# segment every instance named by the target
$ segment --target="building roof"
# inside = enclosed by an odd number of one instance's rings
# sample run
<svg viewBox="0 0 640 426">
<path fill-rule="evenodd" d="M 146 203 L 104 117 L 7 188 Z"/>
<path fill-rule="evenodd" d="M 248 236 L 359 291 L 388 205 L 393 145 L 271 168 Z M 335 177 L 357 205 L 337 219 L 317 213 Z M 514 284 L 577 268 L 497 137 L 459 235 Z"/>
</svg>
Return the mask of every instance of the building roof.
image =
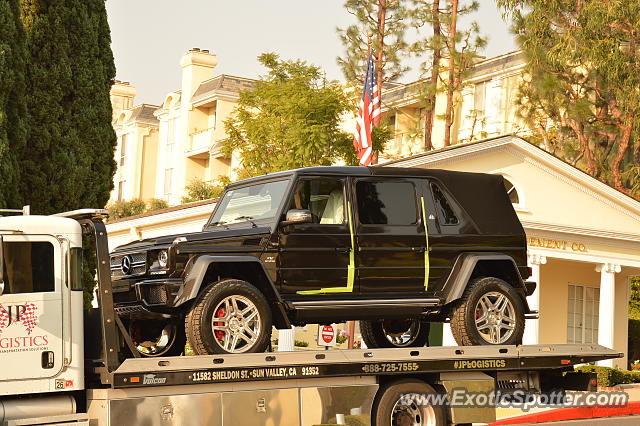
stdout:
<svg viewBox="0 0 640 426">
<path fill-rule="evenodd" d="M 131 114 L 129 120 L 131 122 L 140 122 L 154 125 L 158 125 L 159 122 L 153 113 L 160 107 L 156 105 L 146 104 L 135 105 L 131 110 Z"/>
<path fill-rule="evenodd" d="M 196 102 L 212 96 L 221 94 L 228 95 L 238 95 L 241 91 L 253 88 L 254 84 L 256 80 L 247 78 L 229 75 L 225 74 L 221 74 L 205 81 L 201 83 L 192 98 L 192 102 Z"/>
</svg>

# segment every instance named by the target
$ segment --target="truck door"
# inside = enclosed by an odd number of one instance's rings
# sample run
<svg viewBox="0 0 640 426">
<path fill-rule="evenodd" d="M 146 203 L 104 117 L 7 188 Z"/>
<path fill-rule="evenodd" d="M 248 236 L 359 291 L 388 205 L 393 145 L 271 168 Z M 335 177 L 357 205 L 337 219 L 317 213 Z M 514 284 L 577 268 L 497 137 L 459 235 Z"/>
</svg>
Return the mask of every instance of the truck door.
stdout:
<svg viewBox="0 0 640 426">
<path fill-rule="evenodd" d="M 63 290 L 62 282 L 63 264 L 61 244 L 55 237 L 42 235 L 30 236 L 14 234 L 3 234 L 2 238 L 3 276 L 4 285 L 0 285 L 0 368 L 0 381 L 39 379 L 51 377 L 60 372 L 63 364 Z"/>
</svg>

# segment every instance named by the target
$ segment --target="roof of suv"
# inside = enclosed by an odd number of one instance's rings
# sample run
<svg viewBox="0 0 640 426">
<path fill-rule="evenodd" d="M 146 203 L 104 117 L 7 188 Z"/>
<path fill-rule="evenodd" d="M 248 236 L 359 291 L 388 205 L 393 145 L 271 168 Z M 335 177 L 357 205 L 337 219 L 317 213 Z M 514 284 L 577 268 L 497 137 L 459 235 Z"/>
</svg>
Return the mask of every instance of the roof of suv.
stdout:
<svg viewBox="0 0 640 426">
<path fill-rule="evenodd" d="M 311 167 L 295 169 L 268 174 L 247 179 L 228 185 L 233 187 L 263 180 L 294 175 L 305 175 L 360 176 L 398 176 L 439 177 L 451 177 L 456 176 L 462 178 L 471 178 L 484 174 L 452 171 L 439 169 L 408 168 L 376 166 L 372 167 L 352 166 L 320 166 L 316 167 Z"/>
</svg>

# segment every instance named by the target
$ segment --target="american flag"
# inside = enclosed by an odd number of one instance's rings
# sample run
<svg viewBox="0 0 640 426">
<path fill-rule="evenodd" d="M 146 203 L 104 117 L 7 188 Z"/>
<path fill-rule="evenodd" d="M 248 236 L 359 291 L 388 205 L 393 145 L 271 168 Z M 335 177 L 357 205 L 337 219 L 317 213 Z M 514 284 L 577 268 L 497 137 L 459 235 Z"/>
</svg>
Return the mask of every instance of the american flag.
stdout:
<svg viewBox="0 0 640 426">
<path fill-rule="evenodd" d="M 373 156 L 372 143 L 372 128 L 380 122 L 380 98 L 377 96 L 378 86 L 372 52 L 370 53 L 368 61 L 362 97 L 360 103 L 358 116 L 356 122 L 356 129 L 354 135 L 354 146 L 361 166 L 367 166 L 371 164 Z"/>
</svg>

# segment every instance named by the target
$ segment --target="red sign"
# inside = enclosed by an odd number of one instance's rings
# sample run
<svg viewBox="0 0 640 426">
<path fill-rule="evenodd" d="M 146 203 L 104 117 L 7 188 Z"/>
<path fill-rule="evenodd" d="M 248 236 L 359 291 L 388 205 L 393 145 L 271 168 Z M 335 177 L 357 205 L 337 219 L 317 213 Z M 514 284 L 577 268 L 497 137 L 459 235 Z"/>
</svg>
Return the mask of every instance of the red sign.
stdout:
<svg viewBox="0 0 640 426">
<path fill-rule="evenodd" d="M 324 325 L 322 329 L 321 334 L 322 338 L 325 343 L 330 343 L 333 341 L 334 337 L 334 330 L 332 326 L 330 325 Z"/>
</svg>

